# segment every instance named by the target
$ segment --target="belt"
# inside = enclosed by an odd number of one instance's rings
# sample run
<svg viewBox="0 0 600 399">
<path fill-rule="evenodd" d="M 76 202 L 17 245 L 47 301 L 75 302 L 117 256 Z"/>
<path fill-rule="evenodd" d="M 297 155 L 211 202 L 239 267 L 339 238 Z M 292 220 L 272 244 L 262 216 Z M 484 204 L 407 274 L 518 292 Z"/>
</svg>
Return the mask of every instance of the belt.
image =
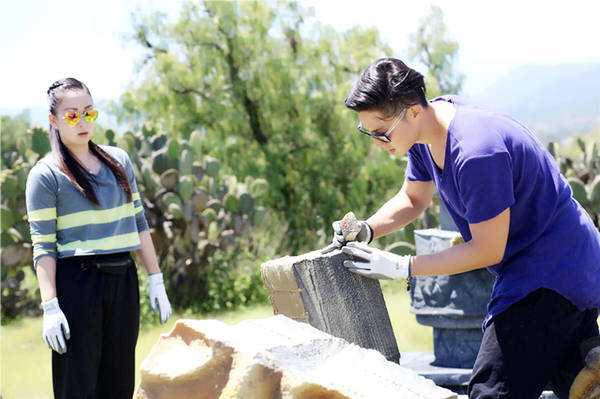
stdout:
<svg viewBox="0 0 600 399">
<path fill-rule="evenodd" d="M 123 253 L 94 255 L 84 256 L 77 256 L 65 258 L 62 259 L 63 261 L 73 263 L 80 265 L 83 272 L 89 268 L 96 268 L 104 272 L 112 274 L 122 274 L 133 264 L 133 260 L 128 252 L 121 252 Z"/>
</svg>

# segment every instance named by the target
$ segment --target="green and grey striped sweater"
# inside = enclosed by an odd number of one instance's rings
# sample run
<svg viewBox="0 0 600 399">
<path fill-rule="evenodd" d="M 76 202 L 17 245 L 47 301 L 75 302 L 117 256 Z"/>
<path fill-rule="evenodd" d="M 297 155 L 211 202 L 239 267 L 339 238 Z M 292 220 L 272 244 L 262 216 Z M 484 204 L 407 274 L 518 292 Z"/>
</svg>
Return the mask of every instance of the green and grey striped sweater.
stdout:
<svg viewBox="0 0 600 399">
<path fill-rule="evenodd" d="M 67 176 L 60 171 L 52 152 L 36 163 L 29 173 L 26 188 L 26 200 L 33 250 L 34 265 L 37 265 L 37 260 L 46 255 L 61 258 L 75 256 L 124 252 L 140 248 L 139 232 L 148 229 L 131 162 L 126 152 L 116 147 L 100 146 L 108 153 L 124 168 L 132 191 L 132 202 L 127 202 L 127 197 L 108 166 L 103 163 L 99 173 L 90 175 L 90 180 L 101 206 L 91 203 L 82 193 L 78 191 Z"/>
</svg>

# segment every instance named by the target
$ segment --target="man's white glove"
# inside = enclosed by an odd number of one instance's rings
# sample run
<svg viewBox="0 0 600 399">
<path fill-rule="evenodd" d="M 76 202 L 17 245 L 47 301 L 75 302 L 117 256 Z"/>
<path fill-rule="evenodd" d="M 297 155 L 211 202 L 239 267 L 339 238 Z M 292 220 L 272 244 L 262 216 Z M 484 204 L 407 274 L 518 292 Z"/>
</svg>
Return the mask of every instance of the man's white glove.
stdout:
<svg viewBox="0 0 600 399">
<path fill-rule="evenodd" d="M 377 279 L 387 279 L 408 278 L 410 271 L 409 269 L 411 256 L 402 256 L 370 247 L 366 243 L 351 242 L 342 247 L 342 252 L 359 259 L 361 261 L 349 260 L 344 261 L 344 266 L 350 271 L 366 277 Z"/>
<path fill-rule="evenodd" d="M 154 313 L 159 312 L 160 323 L 163 324 L 168 320 L 172 312 L 170 303 L 167 296 L 163 280 L 163 274 L 159 272 L 159 273 L 150 274 L 148 277 L 149 283 L 149 298 L 152 309 Z"/>
<path fill-rule="evenodd" d="M 41 304 L 43 311 L 43 338 L 47 346 L 51 349 L 60 354 L 64 354 L 67 350 L 66 344 L 66 340 L 70 339 L 70 329 L 66 318 L 59 306 L 58 300 L 56 297 Z"/>
<path fill-rule="evenodd" d="M 332 244 L 324 248 L 321 252 L 325 254 L 332 251 L 336 249 L 340 249 L 348 242 L 352 242 L 356 241 L 360 242 L 369 243 L 372 241 L 372 230 L 366 221 L 356 221 L 361 230 L 358 232 L 353 240 L 345 240 L 340 223 L 342 221 L 336 221 L 332 223 L 332 226 L 334 231 L 334 235 L 332 240 Z"/>
</svg>

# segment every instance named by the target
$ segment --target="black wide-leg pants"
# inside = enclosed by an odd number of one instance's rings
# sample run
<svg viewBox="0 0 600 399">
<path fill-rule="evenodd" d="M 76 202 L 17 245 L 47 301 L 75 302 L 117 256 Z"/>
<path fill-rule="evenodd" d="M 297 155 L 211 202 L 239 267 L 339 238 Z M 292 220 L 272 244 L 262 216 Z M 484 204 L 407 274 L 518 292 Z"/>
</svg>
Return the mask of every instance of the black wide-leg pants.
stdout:
<svg viewBox="0 0 600 399">
<path fill-rule="evenodd" d="M 469 385 L 469 398 L 484 399 L 510 398 L 515 399 L 537 399 L 545 388 L 551 388 L 560 399 L 567 399 L 570 387 L 575 377 L 584 366 L 579 347 L 584 341 L 598 336 L 597 309 L 580 311 L 566 299 L 554 291 L 547 289 L 538 289 L 497 316 L 486 329 Z"/>
<path fill-rule="evenodd" d="M 135 372 L 135 350 L 139 329 L 139 288 L 136 268 L 128 253 L 120 254 L 131 261 L 129 267 L 112 269 L 108 272 L 94 266 L 93 262 L 81 262 L 88 257 L 75 257 L 58 259 L 56 270 L 56 285 L 59 304 L 69 324 L 71 338 L 66 342 L 67 350 L 65 354 L 52 353 L 53 390 L 56 399 L 76 398 L 81 399 L 129 399 L 133 397 Z"/>
</svg>

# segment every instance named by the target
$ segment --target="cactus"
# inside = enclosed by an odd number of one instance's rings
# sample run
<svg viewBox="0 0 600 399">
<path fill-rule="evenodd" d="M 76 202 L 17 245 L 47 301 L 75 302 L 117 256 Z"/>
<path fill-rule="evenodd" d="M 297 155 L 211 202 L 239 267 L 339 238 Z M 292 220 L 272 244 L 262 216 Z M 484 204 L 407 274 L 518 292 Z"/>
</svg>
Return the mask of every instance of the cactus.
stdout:
<svg viewBox="0 0 600 399">
<path fill-rule="evenodd" d="M 49 140 L 49 134 L 45 130 L 38 126 L 31 128 L 30 132 L 32 135 L 32 148 L 38 155 L 42 156 L 49 152 L 51 148 Z"/>
<path fill-rule="evenodd" d="M 414 245 L 407 242 L 396 242 L 391 244 L 385 248 L 386 251 L 394 253 L 398 255 L 414 255 L 415 253 L 415 247 Z"/>
<path fill-rule="evenodd" d="M 579 137 L 576 141 L 577 148 L 581 151 L 581 158 L 576 160 L 561 155 L 559 147 L 554 143 L 548 144 L 548 149 L 555 158 L 560 167 L 561 171 L 567 178 L 567 180 L 573 192 L 573 197 L 583 206 L 590 216 L 600 231 L 600 142 L 593 142 L 587 143 Z"/>
<path fill-rule="evenodd" d="M 167 149 L 167 154 L 170 158 L 178 160 L 181 155 L 182 149 L 180 144 L 178 140 L 172 139 L 168 140 Z"/>
<path fill-rule="evenodd" d="M 220 162 L 216 159 L 207 156 L 205 162 L 205 170 L 207 175 L 214 178 L 218 176 L 219 171 L 220 167 Z"/>
<path fill-rule="evenodd" d="M 191 297 L 195 303 L 201 303 L 207 294 L 201 291 L 215 258 L 223 257 L 222 250 L 243 249 L 231 253 L 249 253 L 240 238 L 248 236 L 253 226 L 261 226 L 268 213 L 266 209 L 257 205 L 259 199 L 254 195 L 264 196 L 268 191 L 266 180 L 252 177 L 241 179 L 226 173 L 218 160 L 209 156 L 201 156 L 203 134 L 199 131 L 193 132 L 188 141 L 172 139 L 161 133 L 157 134 L 155 127 L 146 123 L 139 132 L 127 132 L 120 136 L 115 135 L 113 131 L 107 129 L 105 136 L 108 141 L 117 140 L 119 146 L 128 152 L 135 169 L 139 192 L 145 205 L 146 217 L 150 226 L 160 263 L 165 265 L 165 278 L 175 293 L 172 302 L 175 306 L 186 306 Z M 40 128 L 33 128 L 30 135 L 20 139 L 20 150 L 2 155 L 3 169 L 1 173 L 2 200 L 0 213 L 2 250 L 3 259 L 10 254 L 15 254 L 8 262 L 15 270 L 31 262 L 31 248 L 28 224 L 24 218 L 26 214 L 24 196 L 27 175 L 32 165 L 49 149 L 47 132 Z M 5 292 L 15 292 L 19 286 L 16 271 L 2 282 L 3 316 Z M 16 287 L 14 291 L 6 290 L 5 281 L 9 281 Z M 181 281 L 190 282 L 183 288 Z M 15 300 L 9 303 L 26 303 Z M 21 254 L 28 254 L 25 260 Z"/>
<path fill-rule="evenodd" d="M 191 198 L 194 191 L 195 182 L 193 176 L 181 176 L 179 183 L 179 188 L 178 190 L 182 200 L 187 202 Z"/>
<path fill-rule="evenodd" d="M 192 174 L 193 162 L 193 154 L 190 150 L 186 149 L 184 150 L 183 150 L 181 154 L 181 158 L 179 160 L 179 172 L 181 176 L 190 175 Z"/>
</svg>

